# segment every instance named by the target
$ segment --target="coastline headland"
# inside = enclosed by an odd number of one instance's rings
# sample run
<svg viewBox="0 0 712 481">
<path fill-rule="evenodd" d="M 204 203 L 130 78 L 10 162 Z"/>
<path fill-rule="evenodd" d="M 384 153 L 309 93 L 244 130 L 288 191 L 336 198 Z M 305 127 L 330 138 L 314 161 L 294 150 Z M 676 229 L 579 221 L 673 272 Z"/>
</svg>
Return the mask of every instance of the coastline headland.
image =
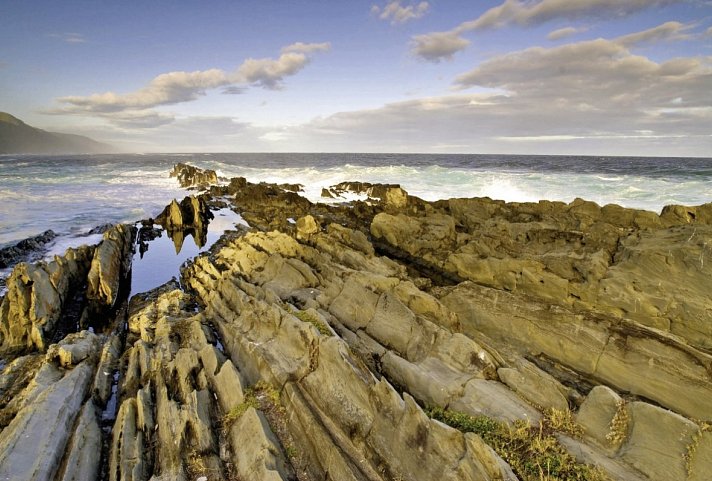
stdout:
<svg viewBox="0 0 712 481">
<path fill-rule="evenodd" d="M 155 219 L 106 227 L 100 244 L 74 248 L 48 262 L 16 263 L 0 305 L 0 479 L 21 480 L 542 480 L 705 480 L 712 467 L 712 205 L 666 207 L 660 214 L 585 201 L 510 203 L 483 198 L 423 201 L 398 186 L 345 182 L 324 191 L 329 198 L 361 193 L 363 200 L 315 204 L 299 194 L 300 185 L 254 184 L 239 176 L 223 182 L 216 175 L 182 163 L 171 172 L 192 194 L 171 204 Z M 183 264 L 175 279 L 130 297 L 135 251 L 149 252 L 156 237 L 170 236 L 178 253 L 189 235 L 202 247 L 217 209 L 229 209 L 246 221 L 228 230 L 203 253 Z M 4 256 L 15 264 L 35 242 Z"/>
</svg>

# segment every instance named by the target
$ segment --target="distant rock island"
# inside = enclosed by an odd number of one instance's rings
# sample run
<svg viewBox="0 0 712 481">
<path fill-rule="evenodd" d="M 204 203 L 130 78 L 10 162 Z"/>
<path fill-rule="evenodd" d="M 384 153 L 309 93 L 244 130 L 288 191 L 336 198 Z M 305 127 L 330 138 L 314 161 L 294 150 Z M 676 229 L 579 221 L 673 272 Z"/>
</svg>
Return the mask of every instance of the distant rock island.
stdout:
<svg viewBox="0 0 712 481">
<path fill-rule="evenodd" d="M 35 154 L 97 153 L 107 153 L 115 150 L 110 145 L 98 142 L 90 138 L 78 135 L 50 132 L 30 126 L 12 115 L 4 112 L 0 112 L 0 154 L 14 154 L 18 153 Z"/>
</svg>

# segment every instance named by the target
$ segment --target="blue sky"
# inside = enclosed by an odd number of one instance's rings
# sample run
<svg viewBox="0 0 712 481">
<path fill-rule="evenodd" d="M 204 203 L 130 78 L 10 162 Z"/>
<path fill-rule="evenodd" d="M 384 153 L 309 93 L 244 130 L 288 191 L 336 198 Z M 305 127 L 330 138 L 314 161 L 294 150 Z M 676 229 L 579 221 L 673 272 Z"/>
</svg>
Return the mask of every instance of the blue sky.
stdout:
<svg viewBox="0 0 712 481">
<path fill-rule="evenodd" d="M 131 152 L 310 151 L 427 152 L 711 156 L 712 145 L 712 0 L 673 0 L 325 1 L 146 1 L 3 1 L 0 10 L 0 108 L 40 128 L 84 134 Z"/>
</svg>

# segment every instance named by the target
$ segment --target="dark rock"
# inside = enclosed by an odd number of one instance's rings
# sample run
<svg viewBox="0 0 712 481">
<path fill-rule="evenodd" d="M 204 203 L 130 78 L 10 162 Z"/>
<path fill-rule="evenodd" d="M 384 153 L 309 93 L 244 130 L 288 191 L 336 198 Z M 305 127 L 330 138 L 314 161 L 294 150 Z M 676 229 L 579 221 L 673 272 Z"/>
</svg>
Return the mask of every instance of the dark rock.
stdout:
<svg viewBox="0 0 712 481">
<path fill-rule="evenodd" d="M 177 163 L 174 167 L 170 174 L 171 177 L 177 177 L 181 187 L 187 188 L 190 187 L 207 188 L 214 184 L 217 184 L 218 178 L 215 171 L 209 169 L 205 170 L 182 163 Z"/>
<path fill-rule="evenodd" d="M 20 241 L 13 246 L 0 249 L 0 268 L 4 268 L 11 267 L 19 262 L 30 260 L 28 257 L 37 257 L 41 255 L 44 250 L 45 245 L 56 238 L 57 234 L 51 230 L 47 230 L 41 234 Z"/>
</svg>

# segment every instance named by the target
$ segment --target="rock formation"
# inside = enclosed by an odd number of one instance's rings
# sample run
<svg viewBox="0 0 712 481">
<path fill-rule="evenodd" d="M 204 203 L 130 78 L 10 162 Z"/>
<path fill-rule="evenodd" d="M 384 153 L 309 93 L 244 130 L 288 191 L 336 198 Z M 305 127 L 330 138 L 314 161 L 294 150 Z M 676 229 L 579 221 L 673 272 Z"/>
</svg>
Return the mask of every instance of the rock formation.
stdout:
<svg viewBox="0 0 712 481">
<path fill-rule="evenodd" d="M 712 245 L 712 205 L 666 208 L 660 215 L 588 202 L 517 204 L 481 199 L 457 199 L 428 203 L 386 185 L 380 199 L 343 205 L 313 204 L 293 192 L 236 178 L 206 195 L 172 203 L 160 218 L 165 227 L 192 225 L 203 206 L 227 199 L 252 227 L 227 233 L 211 249 L 183 267 L 180 279 L 122 301 L 110 281 L 101 281 L 93 299 L 121 307 L 103 332 L 72 332 L 53 344 L 32 341 L 64 309 L 57 285 L 77 283 L 121 251 L 109 244 L 128 235 L 121 227 L 107 233 L 101 246 L 87 249 L 72 277 L 60 282 L 60 267 L 18 265 L 0 317 L 4 345 L 23 344 L 24 355 L 7 354 L 0 382 L 0 479 L 234 480 L 540 480 L 704 480 L 712 467 L 710 317 L 708 245 Z M 101 457 L 88 453 L 103 443 Z"/>
<path fill-rule="evenodd" d="M 217 173 L 213 170 L 208 169 L 204 170 L 184 163 L 177 163 L 174 167 L 170 174 L 171 177 L 177 177 L 180 186 L 184 188 L 195 188 L 204 189 L 214 184 L 218 183 Z"/>
<path fill-rule="evenodd" d="M 24 260 L 32 254 L 37 253 L 43 249 L 45 245 L 52 241 L 57 235 L 54 231 L 48 230 L 41 234 L 22 240 L 14 245 L 0 249 L 0 269 L 11 267 Z"/>
</svg>

